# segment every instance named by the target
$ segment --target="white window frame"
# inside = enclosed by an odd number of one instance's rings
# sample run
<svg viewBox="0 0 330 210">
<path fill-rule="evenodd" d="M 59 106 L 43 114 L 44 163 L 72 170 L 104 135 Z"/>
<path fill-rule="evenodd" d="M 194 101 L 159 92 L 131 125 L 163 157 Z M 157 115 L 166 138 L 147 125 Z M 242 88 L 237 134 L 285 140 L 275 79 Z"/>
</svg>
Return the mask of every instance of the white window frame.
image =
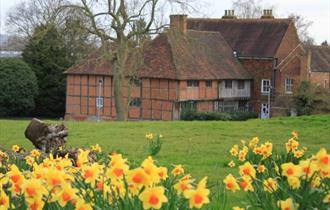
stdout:
<svg viewBox="0 0 330 210">
<path fill-rule="evenodd" d="M 294 83 L 293 79 L 289 78 L 286 78 L 285 81 L 285 93 L 288 94 L 292 94 L 293 92 L 293 81 Z"/>
<path fill-rule="evenodd" d="M 104 105 L 103 101 L 103 97 L 96 97 L 96 107 L 98 108 L 102 108 Z"/>
<path fill-rule="evenodd" d="M 262 79 L 261 82 L 261 93 L 264 94 L 268 94 L 270 90 L 271 83 L 270 79 Z M 267 88 L 267 86 L 263 84 L 265 83 L 263 82 L 268 82 L 268 90 L 264 88 Z"/>
</svg>

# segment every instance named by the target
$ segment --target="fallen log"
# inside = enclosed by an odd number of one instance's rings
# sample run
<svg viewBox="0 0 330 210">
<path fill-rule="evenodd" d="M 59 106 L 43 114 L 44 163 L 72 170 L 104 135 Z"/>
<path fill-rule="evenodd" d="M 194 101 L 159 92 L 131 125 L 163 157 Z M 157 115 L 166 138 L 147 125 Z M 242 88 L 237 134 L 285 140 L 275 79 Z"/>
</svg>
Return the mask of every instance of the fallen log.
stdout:
<svg viewBox="0 0 330 210">
<path fill-rule="evenodd" d="M 38 119 L 34 118 L 33 118 L 30 123 L 27 127 L 25 131 L 25 137 L 31 141 L 35 147 L 36 148 L 42 151 L 47 153 L 54 152 L 58 151 L 61 146 L 63 149 L 67 140 L 68 132 L 68 130 L 64 124 L 55 125 L 46 123 Z"/>
</svg>

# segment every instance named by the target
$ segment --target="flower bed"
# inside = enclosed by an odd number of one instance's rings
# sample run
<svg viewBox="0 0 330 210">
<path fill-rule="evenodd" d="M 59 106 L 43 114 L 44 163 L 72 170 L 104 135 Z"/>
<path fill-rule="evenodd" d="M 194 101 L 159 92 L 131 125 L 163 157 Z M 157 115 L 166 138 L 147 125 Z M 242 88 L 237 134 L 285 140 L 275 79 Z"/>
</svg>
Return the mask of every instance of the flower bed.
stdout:
<svg viewBox="0 0 330 210">
<path fill-rule="evenodd" d="M 101 152 L 101 149 L 97 144 L 86 150 L 81 149 L 75 162 L 66 155 L 65 157 L 53 157 L 53 154 L 43 159 L 39 150 L 32 150 L 30 154 L 21 159 L 3 152 L 0 153 L 0 210 L 9 209 L 75 209 L 79 210 L 102 209 L 134 210 L 145 209 L 185 209 L 200 208 L 209 202 L 208 196 L 210 191 L 206 188 L 207 180 L 207 176 L 196 184 L 190 175 L 184 173 L 184 168 L 180 165 L 174 166 L 170 173 L 168 173 L 168 168 L 158 166 L 155 160 L 150 156 L 143 161 L 138 167 L 130 166 L 128 160 L 124 158 L 121 154 L 114 153 L 108 156 Z M 15 145 L 12 148 L 13 152 L 17 153 L 21 152 L 19 146 Z M 96 154 L 93 161 L 90 160 L 90 152 Z"/>
<path fill-rule="evenodd" d="M 227 190 L 234 192 L 241 190 L 247 193 L 247 201 L 243 204 L 245 208 L 273 210 L 271 209 L 292 210 L 323 209 L 325 210 L 330 208 L 330 156 L 324 148 L 320 149 L 316 154 L 309 157 L 305 157 L 306 148 L 300 148 L 297 132 L 293 132 L 292 136 L 285 145 L 286 152 L 282 153 L 275 149 L 270 141 L 259 145 L 259 138 L 254 138 L 249 142 L 242 141 L 240 145 L 236 144 L 230 150 L 230 154 L 235 158 L 228 163 L 229 167 L 234 167 L 238 166 L 238 176 L 228 175 L 223 181 Z M 236 209 L 244 209 L 237 206 Z"/>
</svg>

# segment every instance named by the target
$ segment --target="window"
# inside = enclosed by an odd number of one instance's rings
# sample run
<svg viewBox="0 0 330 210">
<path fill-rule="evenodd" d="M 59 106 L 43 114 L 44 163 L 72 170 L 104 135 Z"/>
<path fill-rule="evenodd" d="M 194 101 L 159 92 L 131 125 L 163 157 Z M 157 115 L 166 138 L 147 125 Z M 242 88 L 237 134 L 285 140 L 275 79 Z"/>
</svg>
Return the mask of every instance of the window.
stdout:
<svg viewBox="0 0 330 210">
<path fill-rule="evenodd" d="M 270 87 L 270 80 L 268 79 L 262 79 L 261 86 L 261 93 L 269 93 Z"/>
<path fill-rule="evenodd" d="M 98 108 L 102 108 L 103 106 L 103 97 L 97 97 L 96 100 L 96 107 Z"/>
<path fill-rule="evenodd" d="M 227 89 L 231 89 L 232 87 L 232 80 L 225 80 L 225 88 Z"/>
<path fill-rule="evenodd" d="M 236 111 L 238 107 L 236 106 L 238 105 L 237 101 L 219 101 L 218 104 L 218 111 L 223 112 L 231 112 Z"/>
<path fill-rule="evenodd" d="M 181 105 L 182 112 L 191 111 L 196 111 L 197 109 L 197 102 L 195 101 L 184 101 L 186 102 L 182 102 Z"/>
<path fill-rule="evenodd" d="M 142 82 L 141 81 L 140 79 L 136 78 L 131 78 L 130 83 L 134 85 L 135 86 L 140 87 Z"/>
<path fill-rule="evenodd" d="M 212 87 L 212 80 L 206 80 L 206 87 Z"/>
<path fill-rule="evenodd" d="M 245 81 L 243 80 L 238 80 L 238 89 L 244 89 L 245 87 Z"/>
<path fill-rule="evenodd" d="M 139 98 L 132 98 L 132 100 L 130 102 L 130 106 L 133 107 L 140 107 L 141 105 L 141 99 Z"/>
<path fill-rule="evenodd" d="M 293 92 L 293 79 L 285 79 L 285 93 L 290 94 L 294 93 Z"/>
<path fill-rule="evenodd" d="M 199 81 L 197 80 L 188 80 L 187 82 L 187 86 L 190 87 L 198 87 L 199 85 Z"/>
</svg>

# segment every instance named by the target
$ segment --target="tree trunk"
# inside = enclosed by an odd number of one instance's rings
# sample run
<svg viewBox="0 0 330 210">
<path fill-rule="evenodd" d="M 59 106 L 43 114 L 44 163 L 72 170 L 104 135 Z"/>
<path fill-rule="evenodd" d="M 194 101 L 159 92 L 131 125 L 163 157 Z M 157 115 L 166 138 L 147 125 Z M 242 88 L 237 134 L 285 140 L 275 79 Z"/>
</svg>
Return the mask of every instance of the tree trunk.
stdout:
<svg viewBox="0 0 330 210">
<path fill-rule="evenodd" d="M 120 44 L 118 44 L 117 55 L 116 59 L 114 63 L 114 91 L 115 103 L 117 120 L 122 121 L 127 120 L 127 111 L 126 106 L 124 103 L 124 101 L 122 93 L 122 86 L 123 86 L 122 82 L 126 66 L 127 55 L 128 55 L 127 41 L 123 40 L 122 39 Z"/>
<path fill-rule="evenodd" d="M 33 118 L 28 126 L 25 131 L 25 137 L 29 139 L 37 149 L 39 149 L 47 153 L 51 152 L 55 152 L 60 148 L 58 147 L 63 147 L 67 140 L 66 138 L 68 135 L 68 129 L 62 124 L 58 125 L 54 125 L 48 124 L 42 121 L 35 118 Z"/>
</svg>

